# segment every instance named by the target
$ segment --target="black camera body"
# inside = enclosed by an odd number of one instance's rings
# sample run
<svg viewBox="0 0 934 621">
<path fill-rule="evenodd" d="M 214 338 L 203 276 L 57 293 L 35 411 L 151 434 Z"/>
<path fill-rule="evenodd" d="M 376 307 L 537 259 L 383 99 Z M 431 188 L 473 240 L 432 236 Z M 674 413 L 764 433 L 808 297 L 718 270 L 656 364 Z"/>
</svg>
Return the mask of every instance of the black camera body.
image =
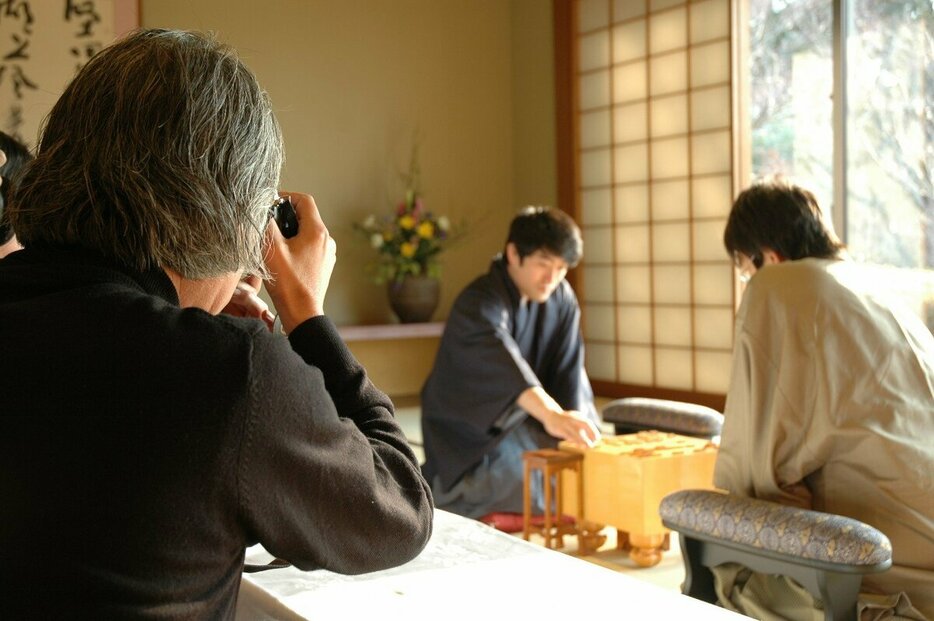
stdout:
<svg viewBox="0 0 934 621">
<path fill-rule="evenodd" d="M 271 214 L 283 236 L 288 239 L 294 237 L 298 232 L 298 222 L 294 208 L 289 198 L 280 198 L 276 204 L 271 207 Z"/>
</svg>

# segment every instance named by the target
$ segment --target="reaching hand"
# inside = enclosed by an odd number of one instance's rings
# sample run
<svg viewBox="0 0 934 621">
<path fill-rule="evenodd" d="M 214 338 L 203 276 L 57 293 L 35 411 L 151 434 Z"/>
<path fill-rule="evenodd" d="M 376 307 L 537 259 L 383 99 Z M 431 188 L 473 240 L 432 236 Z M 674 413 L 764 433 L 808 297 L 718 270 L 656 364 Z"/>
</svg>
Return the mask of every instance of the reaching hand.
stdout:
<svg viewBox="0 0 934 621">
<path fill-rule="evenodd" d="M 592 447 L 600 438 L 600 432 L 590 419 L 584 416 L 579 411 L 566 410 L 561 412 L 554 412 L 543 421 L 545 429 L 552 436 L 583 446 Z"/>
<path fill-rule="evenodd" d="M 547 432 L 551 436 L 584 446 L 591 447 L 600 439 L 600 432 L 591 420 L 576 410 L 564 410 L 541 386 L 535 386 L 527 389 L 517 398 L 517 404 L 532 416 L 541 422 Z"/>
</svg>

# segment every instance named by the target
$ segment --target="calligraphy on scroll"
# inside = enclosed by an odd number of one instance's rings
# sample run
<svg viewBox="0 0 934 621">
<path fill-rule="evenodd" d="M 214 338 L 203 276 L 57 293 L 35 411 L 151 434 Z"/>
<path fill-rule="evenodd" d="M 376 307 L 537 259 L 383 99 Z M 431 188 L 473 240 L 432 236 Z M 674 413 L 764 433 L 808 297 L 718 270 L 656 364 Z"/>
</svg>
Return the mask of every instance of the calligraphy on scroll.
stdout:
<svg viewBox="0 0 934 621">
<path fill-rule="evenodd" d="M 122 0 L 0 0 L 0 129 L 32 148 L 35 144 L 41 122 L 75 73 L 95 54 L 115 38 L 115 4 Z"/>
</svg>

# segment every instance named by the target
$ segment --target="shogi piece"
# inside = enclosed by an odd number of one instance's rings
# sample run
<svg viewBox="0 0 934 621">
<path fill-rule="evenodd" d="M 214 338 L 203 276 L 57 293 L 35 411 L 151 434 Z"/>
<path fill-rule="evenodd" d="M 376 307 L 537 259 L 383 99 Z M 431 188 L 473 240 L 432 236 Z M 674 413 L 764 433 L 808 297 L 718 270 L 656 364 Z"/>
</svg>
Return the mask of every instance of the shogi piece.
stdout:
<svg viewBox="0 0 934 621">
<path fill-rule="evenodd" d="M 547 548 L 563 548 L 563 535 L 577 533 L 575 524 L 565 519 L 562 471 L 570 474 L 577 496 L 575 506 L 581 506 L 583 489 L 581 465 L 584 457 L 580 454 L 552 449 L 539 449 L 523 453 L 524 469 L 524 491 L 523 538 L 528 541 L 531 533 L 537 533 L 543 537 Z M 537 526 L 533 521 L 531 506 L 531 479 L 535 471 L 542 472 L 544 492 L 544 513 L 542 521 Z"/>
<path fill-rule="evenodd" d="M 582 522 L 615 526 L 618 534 L 618 548 L 629 551 L 630 558 L 639 566 L 650 567 L 660 562 L 663 549 L 667 549 L 669 530 L 662 524 L 659 513 L 660 501 L 670 493 L 684 489 L 713 489 L 713 473 L 717 452 L 716 446 L 708 440 L 655 431 L 644 431 L 620 436 L 605 436 L 593 448 L 585 448 L 566 442 L 559 443 L 559 450 L 583 455 L 583 477 L 565 477 L 566 492 L 570 501 L 568 510 L 576 513 Z M 574 485 L 583 478 L 583 505 L 571 504 L 582 497 Z M 586 540 L 582 538 L 582 547 L 587 547 Z"/>
</svg>

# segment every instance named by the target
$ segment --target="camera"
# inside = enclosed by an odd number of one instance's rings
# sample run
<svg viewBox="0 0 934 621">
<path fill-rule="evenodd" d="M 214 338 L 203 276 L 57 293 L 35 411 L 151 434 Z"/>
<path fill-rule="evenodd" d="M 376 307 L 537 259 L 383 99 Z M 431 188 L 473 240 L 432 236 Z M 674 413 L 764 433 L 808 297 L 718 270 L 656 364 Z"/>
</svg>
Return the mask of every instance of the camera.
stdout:
<svg viewBox="0 0 934 621">
<path fill-rule="evenodd" d="M 295 236 L 298 231 L 298 222 L 294 208 L 289 198 L 280 198 L 270 209 L 271 216 L 275 221 L 282 235 L 287 239 Z"/>
</svg>

